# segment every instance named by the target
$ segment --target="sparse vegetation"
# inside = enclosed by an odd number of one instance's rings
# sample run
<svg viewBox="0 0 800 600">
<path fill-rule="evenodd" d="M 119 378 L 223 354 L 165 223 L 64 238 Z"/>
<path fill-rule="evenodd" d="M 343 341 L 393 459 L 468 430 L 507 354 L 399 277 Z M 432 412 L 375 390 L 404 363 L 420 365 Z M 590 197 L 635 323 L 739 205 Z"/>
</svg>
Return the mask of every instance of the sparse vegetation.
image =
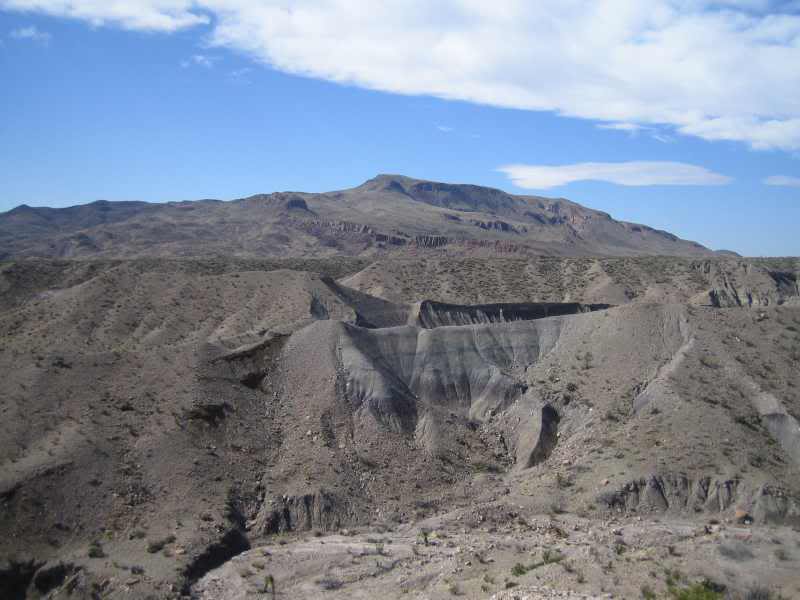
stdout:
<svg viewBox="0 0 800 600">
<path fill-rule="evenodd" d="M 522 564 L 522 563 L 518 563 L 513 566 L 511 570 L 511 574 L 516 577 L 521 577 L 525 575 L 530 570 L 535 567 L 533 566 L 529 567 Z"/>
<path fill-rule="evenodd" d="M 101 544 L 99 541 L 93 541 L 90 545 L 88 549 L 88 556 L 91 558 L 102 558 L 106 556 Z"/>
<path fill-rule="evenodd" d="M 721 544 L 718 548 L 719 553 L 724 557 L 731 560 L 739 562 L 752 560 L 754 556 L 751 550 L 746 546 L 740 542 L 733 542 L 729 543 Z"/>
<path fill-rule="evenodd" d="M 151 553 L 156 553 L 164 549 L 168 545 L 174 543 L 176 539 L 174 535 L 169 535 L 161 539 L 152 541 L 147 544 L 147 552 L 153 554 Z"/>
<path fill-rule="evenodd" d="M 720 589 L 711 582 L 706 581 L 679 588 L 673 587 L 668 588 L 669 597 L 675 600 L 723 600 L 724 596 L 724 589 Z"/>
<path fill-rule="evenodd" d="M 483 597 L 511 586 L 558 586 L 589 594 L 604 589 L 626 597 L 706 599 L 720 593 L 672 571 L 665 581 L 661 566 L 678 566 L 688 574 L 749 573 L 757 567 L 776 589 L 785 581 L 770 574 L 791 569 L 800 552 L 789 534 L 776 531 L 783 544 L 767 542 L 755 523 L 747 540 L 730 520 L 734 508 L 749 507 L 752 483 L 770 482 L 791 503 L 798 487 L 780 476 L 793 470 L 791 459 L 753 408 L 753 395 L 768 391 L 790 416 L 800 415 L 797 373 L 791 358 L 796 332 L 784 328 L 798 309 L 785 307 L 783 316 L 752 325 L 752 311 L 649 304 L 531 324 L 471 326 L 468 338 L 482 350 L 466 372 L 469 390 L 427 392 L 387 354 L 378 363 L 372 354 L 385 352 L 383 337 L 414 329 L 404 325 L 384 331 L 379 321 L 396 308 L 372 298 L 359 315 L 377 329 L 347 324 L 341 337 L 335 323 L 319 323 L 303 329 L 305 336 L 327 327 L 325 343 L 297 335 L 231 360 L 214 357 L 268 337 L 274 329 L 309 316 L 301 300 L 269 300 L 244 284 L 260 275 L 258 264 L 237 278 L 238 290 L 215 289 L 215 276 L 203 276 L 203 291 L 191 280 L 149 258 L 160 268 L 154 282 L 177 280 L 163 302 L 177 313 L 161 314 L 157 305 L 134 311 L 150 282 L 119 262 L 112 282 L 135 300 L 92 280 L 93 290 L 126 321 L 114 338 L 115 317 L 94 314 L 85 331 L 104 338 L 102 345 L 62 330 L 79 351 L 36 349 L 7 357 L 26 376 L 7 370 L 8 414 L 25 409 L 42 431 L 24 431 L 9 457 L 16 470 L 39 456 L 54 465 L 66 457 L 76 462 L 99 511 L 90 528 L 65 489 L 62 523 L 49 530 L 54 555 L 74 545 L 85 558 L 92 537 L 103 541 L 86 565 L 103 572 L 117 558 L 113 585 L 145 594 L 152 584 L 165 592 L 200 555 L 214 554 L 233 523 L 255 528 L 250 542 L 267 544 L 238 557 L 217 573 L 243 574 L 248 592 L 269 597 L 269 587 L 260 584 L 268 572 L 285 574 L 309 547 L 322 567 L 282 582 L 282 594 L 292 598 L 301 584 L 318 594 L 344 586 L 343 596 L 365 576 L 376 590 L 387 583 L 412 595 L 432 591 Z M 584 268 L 597 274 L 592 294 L 611 284 L 594 259 L 537 259 L 513 261 L 515 271 L 531 275 L 519 284 L 519 298 L 581 298 Z M 420 396 L 406 407 L 396 398 L 378 405 L 365 403 L 356 420 L 346 399 L 351 393 L 369 395 L 377 388 L 347 388 L 353 350 L 361 352 L 371 375 Z M 515 283 L 501 280 L 495 293 L 477 279 L 506 271 L 475 259 L 457 264 L 429 259 L 426 268 L 444 278 L 461 277 L 481 301 L 502 300 Z M 24 304 L 5 320 L 3 344 L 10 349 L 22 337 L 33 339 L 64 311 L 51 299 L 53 315 L 26 329 Z M 549 403 L 559 414 L 552 432 L 552 445 L 530 469 L 516 469 L 530 448 L 541 447 L 540 404 Z M 634 260 L 609 260 L 634 295 L 654 299 L 645 267 Z M 341 311 L 352 321 L 345 282 L 337 282 L 341 294 L 326 298 L 325 285 L 316 280 L 309 283 L 334 322 Z M 187 409 L 198 401 L 230 404 L 216 429 L 187 418 Z M 422 261 L 408 260 L 408 295 L 444 294 L 432 276 L 414 272 Z M 710 525 L 698 548 L 678 534 L 677 518 Z M 553 276 L 553 289 L 536 288 L 545 261 L 550 272 L 568 267 L 574 281 Z M 538 330 L 538 337 L 506 347 L 502 336 L 511 331 Z M 650 477 L 657 479 L 669 509 L 663 514 L 649 493 Z M 451 579 L 427 579 L 445 558 L 454 557 Z M 377 273 L 371 284 L 393 299 L 394 284 Z M 723 501 L 728 505 L 714 527 L 706 509 Z M 341 571 L 327 563 L 327 554 L 344 551 Z M 86 439 L 91 462 L 69 449 Z M 80 290 L 58 282 L 77 299 L 68 306 L 84 306 Z M 180 460 L 176 469 L 159 452 L 173 448 Z M 411 413 L 424 402 L 431 427 Z M 377 533 L 382 523 L 403 522 L 392 534 Z M 433 340 L 459 328 L 420 331 Z M 692 286 L 683 278 L 669 297 L 678 297 Z M 360 518 L 363 509 L 377 525 L 367 533 Z M 15 509 L 27 490 L 2 499 Z M 688 336 L 696 340 L 683 357 L 677 353 Z M 254 389 L 241 380 L 256 371 L 259 383 Z M 53 367 L 53 356 L 62 356 L 73 368 Z M 486 363 L 493 387 L 482 396 Z M 135 567 L 125 567 L 125 561 L 147 564 L 147 577 Z M 778 598 L 762 589 L 748 599 Z M 83 370 L 92 375 L 84 381 L 70 381 Z M 286 357 L 314 360 L 299 367 Z M 442 366 L 426 355 L 424 368 Z M 370 340 L 363 348 L 353 341 L 360 335 Z M 409 353 L 423 347 L 409 338 Z M 704 559 L 721 566 L 703 570 Z M 242 294 L 250 305 L 230 301 Z M 43 485 L 55 481 L 44 472 Z"/>
<path fill-rule="evenodd" d="M 333 591 L 342 588 L 344 584 L 341 580 L 329 577 L 325 577 L 316 580 L 316 584 L 322 589 L 326 591 Z"/>
</svg>

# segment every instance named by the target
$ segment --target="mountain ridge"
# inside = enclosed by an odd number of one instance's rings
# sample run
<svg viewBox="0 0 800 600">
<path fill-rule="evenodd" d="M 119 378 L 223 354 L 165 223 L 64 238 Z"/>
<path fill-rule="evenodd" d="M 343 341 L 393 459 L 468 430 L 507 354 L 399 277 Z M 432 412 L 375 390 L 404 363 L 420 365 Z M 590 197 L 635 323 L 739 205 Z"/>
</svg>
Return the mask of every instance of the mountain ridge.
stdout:
<svg viewBox="0 0 800 600">
<path fill-rule="evenodd" d="M 565 199 L 511 194 L 496 188 L 467 184 L 452 184 L 393 174 L 380 174 L 351 189 L 318 193 L 290 191 L 260 194 L 228 201 L 206 199 L 163 203 L 98 201 L 64 208 L 20 206 L 0 215 L 0 259 L 32 257 L 61 258 L 105 257 L 114 258 L 229 255 L 249 257 L 358 256 L 401 256 L 429 252 L 475 256 L 518 255 L 580 256 L 585 255 L 631 256 L 642 255 L 713 256 L 715 252 L 701 245 L 647 225 L 615 220 L 608 214 Z"/>
</svg>

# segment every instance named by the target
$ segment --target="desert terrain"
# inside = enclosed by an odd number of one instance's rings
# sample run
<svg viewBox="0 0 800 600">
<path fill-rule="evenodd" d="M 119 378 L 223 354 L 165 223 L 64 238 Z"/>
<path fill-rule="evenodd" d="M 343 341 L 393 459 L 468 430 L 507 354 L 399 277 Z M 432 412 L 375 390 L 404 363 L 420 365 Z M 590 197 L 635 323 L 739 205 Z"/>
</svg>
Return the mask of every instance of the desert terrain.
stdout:
<svg viewBox="0 0 800 600">
<path fill-rule="evenodd" d="M 493 190 L 384 176 L 342 193 L 261 196 L 233 203 L 85 206 L 66 214 L 20 208 L 0 216 L 0 412 L 0 588 L 3 598 L 590 598 L 800 598 L 800 258 L 750 259 L 719 252 L 564 201 L 512 196 Z"/>
</svg>

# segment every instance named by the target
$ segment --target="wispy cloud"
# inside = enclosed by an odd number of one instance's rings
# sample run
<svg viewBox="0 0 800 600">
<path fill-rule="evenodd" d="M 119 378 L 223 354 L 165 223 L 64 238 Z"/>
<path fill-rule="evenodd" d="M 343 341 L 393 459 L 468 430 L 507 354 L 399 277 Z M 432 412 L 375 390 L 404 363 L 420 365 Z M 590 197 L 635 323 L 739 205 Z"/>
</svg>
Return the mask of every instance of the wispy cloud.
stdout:
<svg viewBox="0 0 800 600">
<path fill-rule="evenodd" d="M 664 132 L 663 127 L 647 126 L 635 123 L 621 122 L 616 123 L 601 123 L 595 126 L 600 129 L 619 131 L 624 132 L 633 137 L 644 134 L 662 143 L 670 143 L 674 141 L 674 138 Z"/>
<path fill-rule="evenodd" d="M 454 131 L 454 128 L 449 126 L 437 124 L 436 127 L 437 130 L 444 133 L 450 133 Z"/>
<path fill-rule="evenodd" d="M 236 69 L 230 72 L 229 75 L 230 79 L 234 82 L 243 85 L 248 85 L 252 83 L 249 76 L 253 70 L 248 67 L 243 67 L 245 68 Z"/>
<path fill-rule="evenodd" d="M 35 26 L 29 26 L 13 30 L 9 34 L 11 38 L 19 40 L 28 40 L 43 45 L 49 45 L 52 38 L 51 34 L 40 30 Z"/>
<path fill-rule="evenodd" d="M 180 65 L 184 68 L 188 68 L 192 66 L 198 66 L 210 69 L 214 67 L 215 63 L 221 59 L 217 57 L 200 54 L 196 54 L 187 59 L 182 61 Z"/>
<path fill-rule="evenodd" d="M 722 185 L 732 182 L 731 178 L 698 166 L 679 162 L 635 161 L 614 163 L 584 163 L 556 166 L 516 164 L 499 167 L 497 170 L 506 174 L 516 186 L 528 189 L 545 189 L 559 186 L 578 181 L 603 181 L 625 186 L 678 185 Z"/>
<path fill-rule="evenodd" d="M 763 181 L 764 184 L 772 186 L 795 187 L 800 188 L 800 177 L 777 175 L 766 177 Z"/>
<path fill-rule="evenodd" d="M 626 132 L 634 134 L 639 132 L 645 128 L 640 124 L 620 122 L 622 123 L 602 123 L 597 125 L 598 128 L 603 129 L 613 130 Z"/>
<path fill-rule="evenodd" d="M 540 111 L 597 121 L 632 130 L 636 126 L 668 128 L 660 134 L 681 134 L 709 140 L 739 141 L 757 149 L 800 150 L 800 69 L 787 66 L 800 64 L 800 18 L 796 3 L 761 0 L 541 0 L 537 2 L 479 2 L 475 0 L 449 0 L 445 3 L 411 3 L 400 0 L 350 0 L 346 2 L 313 0 L 0 0 L 0 8 L 31 11 L 85 20 L 92 24 L 168 32 L 192 26 L 210 25 L 210 44 L 235 49 L 281 71 L 393 93 L 422 94 L 495 106 Z"/>
</svg>

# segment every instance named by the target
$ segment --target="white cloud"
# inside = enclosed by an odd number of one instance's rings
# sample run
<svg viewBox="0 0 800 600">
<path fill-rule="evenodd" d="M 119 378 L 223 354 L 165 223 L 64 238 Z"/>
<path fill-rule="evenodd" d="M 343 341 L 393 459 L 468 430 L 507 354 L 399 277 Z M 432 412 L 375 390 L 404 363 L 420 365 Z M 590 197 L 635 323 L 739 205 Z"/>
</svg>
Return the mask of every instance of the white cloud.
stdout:
<svg viewBox="0 0 800 600">
<path fill-rule="evenodd" d="M 129 29 L 163 31 L 174 31 L 187 27 L 210 22 L 208 16 L 202 12 L 202 3 L 191 0 L 0 0 L 0 8 L 15 10 L 39 12 L 55 16 L 60 16 L 84 20 L 96 26 L 115 25 Z"/>
<path fill-rule="evenodd" d="M 800 177 L 777 175 L 766 177 L 763 181 L 764 184 L 772 186 L 800 187 Z"/>
<path fill-rule="evenodd" d="M 614 163 L 584 163 L 556 166 L 518 164 L 502 166 L 497 170 L 506 174 L 516 186 L 529 189 L 543 189 L 555 187 L 578 181 L 604 181 L 626 186 L 671 185 L 723 185 L 731 182 L 730 178 L 698 166 L 676 162 L 654 162 L 634 161 Z"/>
<path fill-rule="evenodd" d="M 444 133 L 450 133 L 454 131 L 454 128 L 449 126 L 441 125 L 436 125 L 436 129 Z"/>
<path fill-rule="evenodd" d="M 17 29 L 10 32 L 10 37 L 20 40 L 29 40 L 44 45 L 48 45 L 52 38 L 51 34 L 40 30 L 35 25 Z"/>
<path fill-rule="evenodd" d="M 282 71 L 394 93 L 429 95 L 503 107 L 543 111 L 604 122 L 614 128 L 655 127 L 705 139 L 742 142 L 758 149 L 800 150 L 800 69 L 791 66 L 800 64 L 800 2 L 771 0 L 510 0 L 495 3 L 482 0 L 382 0 L 47 0 L 0 0 L 0 8 L 34 11 L 82 19 L 97 25 L 111 24 L 133 29 L 167 31 L 209 23 L 211 44 L 242 51 Z"/>
<path fill-rule="evenodd" d="M 634 134 L 639 132 L 645 128 L 641 125 L 633 123 L 627 123 L 623 122 L 621 123 L 602 123 L 597 126 L 598 128 L 603 129 L 613 130 L 626 132 Z"/>
<path fill-rule="evenodd" d="M 664 143 L 670 143 L 675 140 L 669 135 L 663 132 L 663 127 L 648 126 L 632 123 L 620 122 L 622 123 L 601 123 L 596 126 L 601 129 L 611 130 L 625 132 L 631 137 L 635 137 L 642 133 L 646 134 L 657 141 Z"/>
</svg>

